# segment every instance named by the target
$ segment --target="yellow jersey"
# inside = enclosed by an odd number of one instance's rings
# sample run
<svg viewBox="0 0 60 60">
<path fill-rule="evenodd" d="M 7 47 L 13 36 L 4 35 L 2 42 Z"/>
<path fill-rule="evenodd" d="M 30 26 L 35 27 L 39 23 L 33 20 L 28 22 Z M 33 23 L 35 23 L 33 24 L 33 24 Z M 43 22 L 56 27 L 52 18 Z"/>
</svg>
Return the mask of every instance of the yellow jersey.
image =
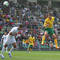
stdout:
<svg viewBox="0 0 60 60">
<path fill-rule="evenodd" d="M 29 40 L 29 45 L 33 45 L 35 40 L 35 37 L 30 36 L 28 40 Z"/>
<path fill-rule="evenodd" d="M 22 42 L 24 45 L 26 43 L 24 39 L 23 38 Z"/>
<path fill-rule="evenodd" d="M 44 26 L 46 28 L 53 28 L 53 23 L 55 19 L 54 17 L 51 17 L 51 20 L 49 17 L 45 19 Z M 48 26 L 45 25 L 49 24 L 48 25 Z"/>
</svg>

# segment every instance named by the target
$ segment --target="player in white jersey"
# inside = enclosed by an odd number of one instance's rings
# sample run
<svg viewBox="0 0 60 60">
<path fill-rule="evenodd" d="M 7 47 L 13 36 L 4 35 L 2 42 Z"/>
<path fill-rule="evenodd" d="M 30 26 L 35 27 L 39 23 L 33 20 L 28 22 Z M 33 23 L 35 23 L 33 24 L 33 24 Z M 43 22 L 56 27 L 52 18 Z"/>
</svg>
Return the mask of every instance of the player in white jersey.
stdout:
<svg viewBox="0 0 60 60">
<path fill-rule="evenodd" d="M 3 47 L 6 41 L 7 36 L 7 32 L 6 31 L 2 37 L 1 41 L 3 45 Z M 7 46 L 6 49 L 6 53 L 8 49 L 8 48 Z"/>
<path fill-rule="evenodd" d="M 1 41 L 4 46 L 5 41 L 6 42 L 7 35 L 6 31 L 2 37 Z"/>
<path fill-rule="evenodd" d="M 20 24 L 19 27 L 13 27 L 9 33 L 8 32 L 6 43 L 5 41 L 3 48 L 2 49 L 1 56 L 0 54 L 1 58 L 4 58 L 4 55 L 3 55 L 6 47 L 10 44 L 14 45 L 13 46 L 13 48 L 11 48 L 8 54 L 9 54 L 9 57 L 13 57 L 11 56 L 11 52 L 12 52 L 15 47 L 16 49 L 16 42 L 15 37 L 17 34 L 22 28 L 22 24 Z"/>
</svg>

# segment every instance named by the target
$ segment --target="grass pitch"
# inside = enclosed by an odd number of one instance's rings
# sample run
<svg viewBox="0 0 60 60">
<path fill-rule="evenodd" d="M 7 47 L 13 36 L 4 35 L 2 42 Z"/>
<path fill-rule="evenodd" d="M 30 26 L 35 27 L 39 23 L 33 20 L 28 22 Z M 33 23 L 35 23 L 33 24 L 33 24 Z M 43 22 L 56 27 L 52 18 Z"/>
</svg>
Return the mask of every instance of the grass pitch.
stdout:
<svg viewBox="0 0 60 60">
<path fill-rule="evenodd" d="M 1 59 L 1 56 L 0 59 L 1 60 L 60 60 L 60 51 L 33 51 L 30 53 L 25 52 L 27 51 L 14 51 L 12 54 L 12 58 L 9 57 L 7 52 L 6 54 L 5 52 L 5 56 L 4 54 L 5 58 L 3 59 Z"/>
</svg>

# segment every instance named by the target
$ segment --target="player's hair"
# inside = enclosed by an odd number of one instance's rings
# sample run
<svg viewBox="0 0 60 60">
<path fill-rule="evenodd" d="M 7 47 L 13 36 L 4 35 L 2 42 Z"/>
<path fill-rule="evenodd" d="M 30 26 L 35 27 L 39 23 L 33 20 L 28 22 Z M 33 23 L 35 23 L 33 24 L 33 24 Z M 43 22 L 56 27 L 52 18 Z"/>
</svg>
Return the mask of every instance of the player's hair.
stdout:
<svg viewBox="0 0 60 60">
<path fill-rule="evenodd" d="M 48 12 L 48 13 L 51 17 L 53 15 L 52 12 Z"/>
<path fill-rule="evenodd" d="M 22 28 L 23 26 L 24 25 L 20 24 L 19 27 Z"/>
</svg>

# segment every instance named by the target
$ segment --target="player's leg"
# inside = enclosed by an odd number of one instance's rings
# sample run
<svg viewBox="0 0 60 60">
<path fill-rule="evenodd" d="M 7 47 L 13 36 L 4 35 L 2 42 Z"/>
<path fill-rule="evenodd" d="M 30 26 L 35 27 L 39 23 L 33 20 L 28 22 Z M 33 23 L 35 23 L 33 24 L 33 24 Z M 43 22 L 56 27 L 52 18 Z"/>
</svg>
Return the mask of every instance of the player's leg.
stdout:
<svg viewBox="0 0 60 60">
<path fill-rule="evenodd" d="M 32 52 L 29 50 L 31 50 L 30 46 L 27 51 L 28 53 Z"/>
<path fill-rule="evenodd" d="M 14 49 L 13 46 L 8 53 L 9 57 L 13 57 L 12 56 L 11 54 Z"/>
<path fill-rule="evenodd" d="M 57 48 L 58 48 L 57 39 L 56 35 L 55 34 L 51 35 L 53 36 L 56 47 Z"/>
<path fill-rule="evenodd" d="M 9 57 L 13 57 L 12 56 L 11 54 L 14 49 L 16 49 L 16 42 L 15 37 L 11 37 L 10 42 L 11 45 L 13 46 L 10 50 L 8 54 L 9 54 Z"/>
<path fill-rule="evenodd" d="M 11 53 L 15 48 L 16 50 L 16 42 L 12 44 L 13 46 L 11 50 L 10 49 Z"/>
<path fill-rule="evenodd" d="M 28 45 L 27 50 L 28 54 L 29 53 L 30 47 L 30 45 Z"/>
<path fill-rule="evenodd" d="M 27 50 L 29 54 L 32 50 L 33 45 L 29 45 L 27 49 Z"/>
<path fill-rule="evenodd" d="M 41 43 L 43 46 L 45 38 L 49 37 L 48 36 L 48 34 L 46 30 L 42 38 L 42 43 Z"/>
<path fill-rule="evenodd" d="M 5 58 L 4 57 L 5 48 L 7 47 L 7 44 L 5 44 L 2 49 L 1 54 L 1 58 Z"/>
<path fill-rule="evenodd" d="M 6 47 L 6 52 L 8 52 L 8 47 Z"/>
<path fill-rule="evenodd" d="M 12 50 L 13 52 L 15 48 L 16 50 L 16 43 L 11 44 L 13 45 L 8 54 L 9 54 L 9 57 L 12 57 L 11 52 L 12 54 Z"/>
<path fill-rule="evenodd" d="M 2 49 L 1 53 L 3 54 L 5 50 L 5 49 L 7 46 L 7 44 L 5 44 Z"/>
<path fill-rule="evenodd" d="M 33 45 L 30 45 L 30 53 L 32 51 Z"/>
<path fill-rule="evenodd" d="M 50 34 L 54 39 L 55 44 L 56 48 L 58 48 L 57 39 L 57 37 L 54 31 L 54 29 L 50 29 Z"/>
</svg>

